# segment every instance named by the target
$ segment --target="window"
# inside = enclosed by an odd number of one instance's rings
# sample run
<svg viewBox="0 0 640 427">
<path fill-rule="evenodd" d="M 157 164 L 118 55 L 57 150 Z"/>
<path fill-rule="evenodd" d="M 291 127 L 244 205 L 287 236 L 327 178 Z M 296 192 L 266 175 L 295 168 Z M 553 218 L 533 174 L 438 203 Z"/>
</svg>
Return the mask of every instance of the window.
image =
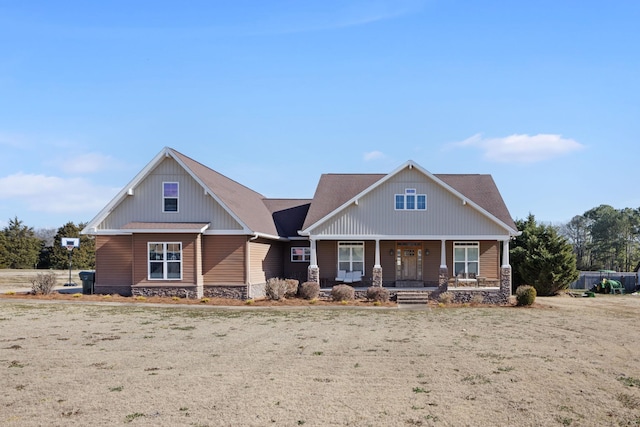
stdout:
<svg viewBox="0 0 640 427">
<path fill-rule="evenodd" d="M 426 210 L 426 194 L 417 194 L 416 189 L 406 188 L 404 194 L 395 194 L 394 198 L 395 202 L 395 210 Z"/>
<path fill-rule="evenodd" d="M 309 247 L 291 247 L 291 262 L 310 262 L 310 256 L 311 252 Z"/>
<path fill-rule="evenodd" d="M 163 182 L 163 212 L 178 212 L 179 182 Z"/>
<path fill-rule="evenodd" d="M 181 266 L 182 258 L 181 243 L 148 243 L 149 262 L 148 269 L 148 276 L 149 280 L 181 280 L 182 276 L 181 273 L 182 269 Z"/>
<path fill-rule="evenodd" d="M 479 273 L 479 242 L 454 242 L 454 272 L 455 276 L 459 276 L 465 278 L 475 278 Z"/>
<path fill-rule="evenodd" d="M 364 272 L 364 242 L 338 242 L 338 270 L 348 272 L 357 271 Z"/>
</svg>

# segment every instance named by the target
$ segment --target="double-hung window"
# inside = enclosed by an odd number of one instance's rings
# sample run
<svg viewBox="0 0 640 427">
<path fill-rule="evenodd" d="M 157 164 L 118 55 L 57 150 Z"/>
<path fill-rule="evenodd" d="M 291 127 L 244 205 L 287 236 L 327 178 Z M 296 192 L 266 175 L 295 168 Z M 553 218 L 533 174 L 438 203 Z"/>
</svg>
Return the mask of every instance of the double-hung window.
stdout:
<svg viewBox="0 0 640 427">
<path fill-rule="evenodd" d="M 479 242 L 454 242 L 454 270 L 455 276 L 466 278 L 475 278 L 479 273 Z"/>
<path fill-rule="evenodd" d="M 172 243 L 157 243 L 148 243 L 148 276 L 149 280 L 181 280 L 182 276 L 182 244 L 178 242 Z"/>
<path fill-rule="evenodd" d="M 163 182 L 163 212 L 178 212 L 179 188 L 179 182 Z"/>
<path fill-rule="evenodd" d="M 310 256 L 311 252 L 309 247 L 291 247 L 291 262 L 310 262 Z"/>
<path fill-rule="evenodd" d="M 395 202 L 395 210 L 426 210 L 427 207 L 426 202 L 426 194 L 417 194 L 416 189 L 410 188 L 406 188 L 404 194 L 395 194 L 394 198 Z"/>
<path fill-rule="evenodd" d="M 364 242 L 338 242 L 338 270 L 348 272 L 357 271 L 364 272 Z"/>
</svg>

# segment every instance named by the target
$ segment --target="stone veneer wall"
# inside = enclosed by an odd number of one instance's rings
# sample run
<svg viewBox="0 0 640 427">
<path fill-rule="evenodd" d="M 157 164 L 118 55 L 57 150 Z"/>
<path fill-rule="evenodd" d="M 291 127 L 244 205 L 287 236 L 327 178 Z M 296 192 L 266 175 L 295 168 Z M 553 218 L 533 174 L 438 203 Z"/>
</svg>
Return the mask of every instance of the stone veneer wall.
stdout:
<svg viewBox="0 0 640 427">
<path fill-rule="evenodd" d="M 374 267 L 372 273 L 372 284 L 373 286 L 382 287 L 383 281 L 382 267 Z"/>
<path fill-rule="evenodd" d="M 131 288 L 132 294 L 134 297 L 136 296 L 153 297 L 151 296 L 168 297 L 191 298 L 199 298 L 198 293 L 198 288 L 195 286 L 185 286 L 181 287 L 177 286 L 164 286 L 160 287 L 144 286 L 136 286 Z"/>
<path fill-rule="evenodd" d="M 116 294 L 124 296 L 132 296 L 131 285 L 123 286 L 99 285 L 94 285 L 93 294 Z"/>
<path fill-rule="evenodd" d="M 204 297 L 222 298 L 237 299 L 242 300 L 246 300 L 248 296 L 247 293 L 247 286 L 208 286 L 204 285 Z"/>
</svg>

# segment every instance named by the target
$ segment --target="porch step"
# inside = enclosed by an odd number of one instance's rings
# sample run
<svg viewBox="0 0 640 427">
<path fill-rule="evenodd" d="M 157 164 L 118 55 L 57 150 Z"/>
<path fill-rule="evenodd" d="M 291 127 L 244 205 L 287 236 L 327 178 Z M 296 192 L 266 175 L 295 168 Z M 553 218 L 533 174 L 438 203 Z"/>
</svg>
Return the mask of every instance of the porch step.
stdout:
<svg viewBox="0 0 640 427">
<path fill-rule="evenodd" d="M 430 292 L 420 291 L 397 291 L 397 304 L 427 304 L 429 297 Z"/>
</svg>

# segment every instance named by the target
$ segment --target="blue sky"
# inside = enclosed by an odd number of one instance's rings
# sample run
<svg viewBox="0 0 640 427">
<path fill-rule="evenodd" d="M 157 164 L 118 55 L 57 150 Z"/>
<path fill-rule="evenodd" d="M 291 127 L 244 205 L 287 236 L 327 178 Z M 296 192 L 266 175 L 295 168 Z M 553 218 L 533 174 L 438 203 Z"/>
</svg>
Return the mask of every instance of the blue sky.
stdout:
<svg viewBox="0 0 640 427">
<path fill-rule="evenodd" d="M 16 216 L 33 228 L 58 227 L 69 221 L 88 222 L 166 145 L 269 197 L 312 198 L 320 173 L 388 173 L 411 158 L 432 173 L 485 173 L 493 176 L 514 218 L 524 218 L 531 212 L 541 221 L 560 223 L 603 203 L 619 208 L 640 206 L 637 172 L 640 155 L 640 1 L 463 1 L 459 0 L 255 1 L 0 1 L 0 227 Z"/>
</svg>

